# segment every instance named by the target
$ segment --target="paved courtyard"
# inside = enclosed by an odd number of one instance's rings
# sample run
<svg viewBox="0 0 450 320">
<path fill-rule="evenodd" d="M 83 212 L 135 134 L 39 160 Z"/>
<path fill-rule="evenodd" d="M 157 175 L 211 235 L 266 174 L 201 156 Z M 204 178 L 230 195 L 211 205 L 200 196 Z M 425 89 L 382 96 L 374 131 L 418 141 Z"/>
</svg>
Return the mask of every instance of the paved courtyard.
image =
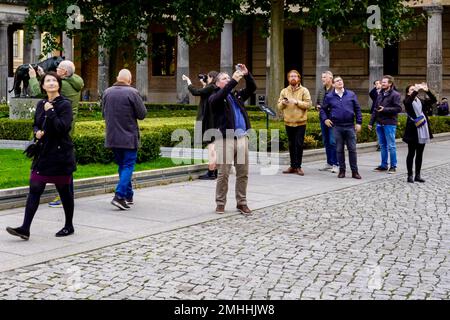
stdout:
<svg viewBox="0 0 450 320">
<path fill-rule="evenodd" d="M 204 222 L 94 250 L 0 273 L 0 299 L 272 299 L 450 299 L 450 167 L 448 163 L 423 170 L 423 175 L 427 180 L 425 184 L 407 184 L 404 174 L 385 175 L 380 179 L 274 205 L 256 210 L 252 216 L 229 215 L 217 220 Z M 285 188 L 296 188 L 295 184 L 287 183 Z"/>
</svg>

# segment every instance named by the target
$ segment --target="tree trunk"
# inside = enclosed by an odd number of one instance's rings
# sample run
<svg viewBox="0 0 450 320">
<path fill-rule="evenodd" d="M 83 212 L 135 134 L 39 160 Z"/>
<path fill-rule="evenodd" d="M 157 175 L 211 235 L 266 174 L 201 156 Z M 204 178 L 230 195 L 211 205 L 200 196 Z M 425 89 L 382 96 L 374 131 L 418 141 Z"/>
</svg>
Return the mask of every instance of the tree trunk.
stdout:
<svg viewBox="0 0 450 320">
<path fill-rule="evenodd" d="M 277 101 L 280 93 L 284 86 L 284 0 L 271 0 L 271 10 L 270 33 L 270 71 L 268 95 L 268 105 L 276 109 L 277 111 L 278 117 L 280 117 L 277 107 Z"/>
</svg>

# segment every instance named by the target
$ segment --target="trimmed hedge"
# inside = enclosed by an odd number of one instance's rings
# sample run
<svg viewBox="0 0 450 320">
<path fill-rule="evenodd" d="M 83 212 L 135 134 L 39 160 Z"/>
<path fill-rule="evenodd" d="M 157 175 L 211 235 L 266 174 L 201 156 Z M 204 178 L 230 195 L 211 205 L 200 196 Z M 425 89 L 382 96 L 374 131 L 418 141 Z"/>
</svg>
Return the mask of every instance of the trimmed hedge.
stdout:
<svg viewBox="0 0 450 320">
<path fill-rule="evenodd" d="M 0 119 L 0 139 L 11 140 L 31 140 L 33 136 L 32 133 L 32 128 L 33 120 L 26 119 L 22 120 L 11 120 L 8 118 Z"/>
<path fill-rule="evenodd" d="M 75 134 L 73 138 L 77 163 L 81 164 L 94 163 L 109 163 L 113 161 L 114 157 L 112 151 L 104 147 L 105 140 L 103 135 L 85 135 Z M 141 135 L 141 145 L 139 149 L 137 161 L 139 163 L 151 161 L 160 157 L 160 149 L 161 133 L 148 133 Z"/>
<path fill-rule="evenodd" d="M 176 118 L 169 118 L 147 119 L 139 122 L 142 145 L 138 154 L 138 162 L 143 162 L 159 158 L 159 146 L 173 147 L 181 141 L 172 141 L 172 134 L 175 129 L 187 130 L 192 138 L 194 131 L 193 124 L 193 118 L 180 117 Z M 105 122 L 101 121 L 77 121 L 75 135 L 73 139 L 77 156 L 77 160 L 80 164 L 97 162 L 102 163 L 107 163 L 113 160 L 112 152 L 104 147 L 104 140 Z M 19 140 L 30 140 L 32 136 L 32 120 L 18 120 L 0 119 L 0 139 Z M 323 146 L 320 125 L 317 112 L 309 112 L 304 145 L 305 149 L 318 148 Z M 429 121 L 434 133 L 450 132 L 450 117 L 438 116 L 432 116 Z M 270 121 L 269 129 L 279 129 L 279 151 L 288 151 L 288 141 L 285 129 L 284 123 L 279 121 Z M 368 131 L 367 126 L 371 116 L 364 113 L 362 131 L 357 137 L 358 143 L 376 141 L 376 130 Z M 399 123 L 396 134 L 398 139 L 402 136 L 405 128 L 406 117 L 402 114 L 399 118 Z M 252 120 L 252 126 L 256 131 L 267 128 L 265 120 Z M 252 145 L 249 150 L 256 150 L 256 146 Z M 272 140 L 269 130 L 268 142 Z M 266 147 L 270 151 L 270 143 Z M 190 145 L 194 146 L 193 138 Z M 259 131 L 257 135 L 259 140 Z"/>
</svg>

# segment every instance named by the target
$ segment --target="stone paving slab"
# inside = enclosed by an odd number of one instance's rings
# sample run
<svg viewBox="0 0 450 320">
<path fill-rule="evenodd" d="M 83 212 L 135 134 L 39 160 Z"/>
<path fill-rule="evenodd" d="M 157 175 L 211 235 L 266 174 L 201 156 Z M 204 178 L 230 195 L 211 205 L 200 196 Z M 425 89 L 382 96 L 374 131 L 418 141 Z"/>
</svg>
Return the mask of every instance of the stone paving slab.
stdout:
<svg viewBox="0 0 450 320">
<path fill-rule="evenodd" d="M 446 164 L 425 170 L 422 175 L 428 178 L 425 184 L 408 184 L 402 175 L 393 175 L 388 178 L 291 201 L 256 210 L 253 216 L 230 215 L 218 220 L 201 223 L 50 261 L 0 273 L 0 299 L 247 299 L 431 299 L 450 299 L 450 196 L 448 180 L 450 166 Z"/>
<path fill-rule="evenodd" d="M 63 239 L 54 238 L 54 234 L 63 224 L 63 214 L 62 209 L 49 208 L 44 204 L 40 206 L 31 230 L 32 234 L 29 242 L 24 242 L 9 235 L 4 231 L 0 231 L 0 271 L 16 268 L 103 247 L 146 236 L 212 220 L 224 218 L 213 213 L 215 206 L 214 201 L 215 181 L 195 181 L 136 190 L 136 204 L 131 211 L 121 212 L 110 205 L 111 195 L 99 195 L 76 200 L 75 223 L 76 235 Z M 401 176 L 403 181 L 405 176 L 404 162 L 406 150 L 403 146 L 398 145 L 399 171 L 394 176 L 370 171 L 379 163 L 379 153 L 375 152 L 362 154 L 358 158 L 362 180 L 358 181 L 350 178 L 338 180 L 334 174 L 316 170 L 324 164 L 320 162 L 305 163 L 304 168 L 306 173 L 305 177 L 279 174 L 271 176 L 260 176 L 260 167 L 252 165 L 249 181 L 248 195 L 249 203 L 252 209 L 260 209 L 300 198 L 305 198 L 362 184 L 365 188 L 373 181 L 394 179 Z M 450 141 L 426 145 L 424 167 L 434 167 L 449 163 L 450 155 Z M 23 208 L 0 211 L 0 225 L 3 229 L 9 225 L 15 226 L 20 224 L 23 216 Z M 229 200 L 224 217 L 236 215 L 233 184 L 234 176 L 230 180 Z M 387 201 L 382 203 L 387 209 L 391 209 L 391 204 Z M 18 260 L 17 254 L 22 255 Z"/>
</svg>

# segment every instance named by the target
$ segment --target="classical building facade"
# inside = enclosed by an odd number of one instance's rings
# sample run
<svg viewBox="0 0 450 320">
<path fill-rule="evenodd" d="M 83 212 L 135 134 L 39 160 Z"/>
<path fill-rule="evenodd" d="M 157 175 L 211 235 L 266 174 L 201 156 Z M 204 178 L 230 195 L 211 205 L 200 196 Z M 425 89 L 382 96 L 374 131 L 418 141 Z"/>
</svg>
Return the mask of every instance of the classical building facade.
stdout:
<svg viewBox="0 0 450 320">
<path fill-rule="evenodd" d="M 181 79 L 182 73 L 190 76 L 195 85 L 198 74 L 212 70 L 232 72 L 235 63 L 245 63 L 254 75 L 258 85 L 258 90 L 252 100 L 254 104 L 257 95 L 265 95 L 270 82 L 267 78 L 270 62 L 267 55 L 268 41 L 259 34 L 256 25 L 243 32 L 237 30 L 232 21 L 226 21 L 221 35 L 214 41 L 188 46 L 182 39 L 168 36 L 161 27 L 154 26 L 148 31 L 152 38 L 152 48 L 148 48 L 149 57 L 137 64 L 132 62 L 125 46 L 120 52 L 106 52 L 94 42 L 86 46 L 81 46 L 78 38 L 70 39 L 62 33 L 61 40 L 65 51 L 56 53 L 74 61 L 78 72 L 85 81 L 84 100 L 96 100 L 104 89 L 113 83 L 118 70 L 125 67 L 132 71 L 135 85 L 146 101 L 162 103 L 185 102 L 195 103 L 194 98 L 188 94 L 185 83 Z M 426 24 L 413 31 L 407 38 L 396 45 L 380 49 L 372 40 L 369 48 L 361 48 L 351 42 L 351 35 L 339 41 L 330 43 L 323 37 L 319 28 L 304 30 L 285 28 L 285 60 L 286 70 L 295 68 L 302 72 L 304 85 L 314 93 L 320 84 L 320 75 L 323 70 L 330 70 L 344 78 L 347 86 L 358 93 L 361 105 L 367 105 L 368 101 L 367 95 L 373 81 L 380 78 L 383 74 L 392 74 L 396 79 L 396 84 L 401 93 L 408 84 L 426 81 L 440 97 L 450 95 L 450 0 L 434 1 L 425 1 L 416 10 L 425 10 L 429 15 Z M 12 78 L 16 65 L 36 62 L 41 52 L 41 33 L 36 33 L 32 44 L 23 43 L 23 24 L 26 14 L 26 1 L 0 1 L 0 97 L 5 97 L 8 86 L 8 77 Z"/>
</svg>

